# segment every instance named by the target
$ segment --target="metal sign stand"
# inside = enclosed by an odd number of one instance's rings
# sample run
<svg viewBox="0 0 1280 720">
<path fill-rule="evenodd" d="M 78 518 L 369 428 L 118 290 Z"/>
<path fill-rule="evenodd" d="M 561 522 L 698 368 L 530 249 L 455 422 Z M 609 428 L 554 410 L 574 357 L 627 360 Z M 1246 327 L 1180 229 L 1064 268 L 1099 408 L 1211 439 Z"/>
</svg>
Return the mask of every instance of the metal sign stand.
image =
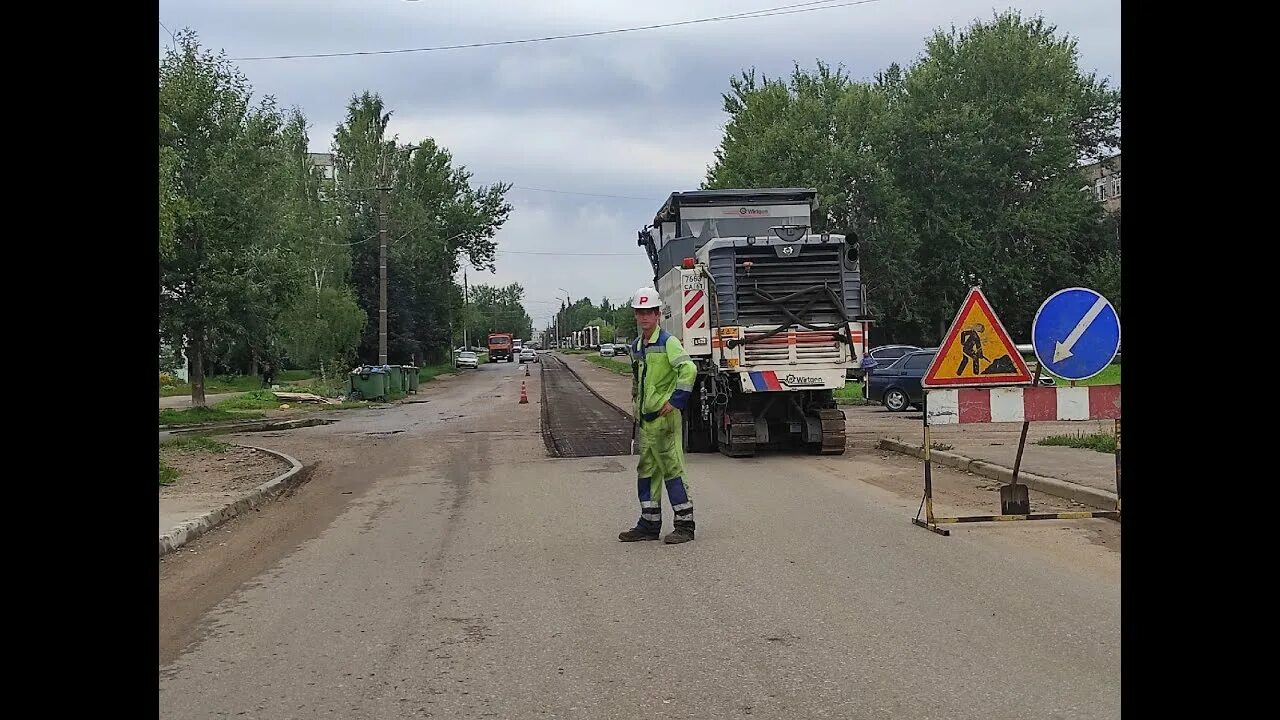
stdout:
<svg viewBox="0 0 1280 720">
<path fill-rule="evenodd" d="M 1035 520 L 1066 520 L 1096 518 L 1105 518 L 1121 521 L 1120 498 L 1121 475 L 1120 470 L 1120 419 L 1115 419 L 1116 439 L 1116 483 L 1117 501 L 1115 510 L 1081 511 L 1050 513 L 1005 514 L 940 517 L 934 515 L 931 470 L 931 436 L 927 410 L 923 415 L 924 496 L 921 505 L 926 515 L 924 520 L 920 519 L 920 509 L 912 520 L 913 525 L 921 527 L 943 536 L 950 536 L 950 530 L 939 526 L 945 524 L 981 522 L 993 522 Z M 926 408 L 928 400 L 926 391 Z"/>
<path fill-rule="evenodd" d="M 926 519 L 922 522 L 919 509 L 912 523 L 944 536 L 951 534 L 938 525 L 951 523 L 1100 518 L 1120 519 L 1121 470 L 1120 449 L 1119 385 L 1097 400 L 1104 406 L 1094 409 L 1092 389 L 1083 399 L 1089 408 L 1081 418 L 1077 409 L 1063 413 L 1056 404 L 1055 411 L 1033 413 L 1027 405 L 1019 414 L 1023 424 L 1011 484 L 1001 488 L 1002 514 L 947 517 L 936 517 L 933 513 L 932 494 L 929 395 L 948 391 L 926 387 L 923 418 L 925 494 L 920 507 L 926 510 Z M 1017 486 L 1029 423 L 1035 421 L 1087 419 L 1113 418 L 1115 424 L 1116 510 L 1051 513 L 1010 513 L 1024 508 L 1030 510 L 1024 489 Z M 1026 397 L 1033 404 L 1030 393 L 1040 393 L 1037 380 L 1044 369 L 1070 381 L 1070 393 L 1076 393 L 1076 382 L 1096 375 L 1106 368 L 1118 351 L 1120 336 L 1119 318 L 1111 304 L 1100 294 L 1087 288 L 1068 288 L 1054 293 L 1038 309 L 1032 327 L 1033 346 L 1038 361 L 1036 375 Z M 970 401 L 936 395 L 954 415 L 954 422 L 993 422 L 991 412 L 982 417 L 965 420 L 962 405 Z M 956 375 L 925 384 L 946 385 L 955 388 L 971 388 L 987 384 L 962 376 L 956 370 Z M 965 313 L 966 302 L 947 337 L 954 335 Z M 1007 334 L 1001 326 L 1001 341 L 1008 346 Z M 985 299 L 975 287 L 972 293 L 985 304 Z M 941 348 L 934 364 L 939 366 L 943 353 Z M 969 389 L 969 393 L 995 391 Z M 985 310 L 993 320 L 994 311 Z"/>
</svg>

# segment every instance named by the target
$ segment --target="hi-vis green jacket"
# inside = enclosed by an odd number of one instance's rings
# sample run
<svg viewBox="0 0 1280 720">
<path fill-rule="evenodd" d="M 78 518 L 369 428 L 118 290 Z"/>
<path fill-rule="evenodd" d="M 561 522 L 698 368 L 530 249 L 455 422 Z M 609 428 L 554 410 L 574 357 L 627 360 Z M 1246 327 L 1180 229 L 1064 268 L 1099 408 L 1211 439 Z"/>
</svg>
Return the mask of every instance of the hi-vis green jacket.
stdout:
<svg viewBox="0 0 1280 720">
<path fill-rule="evenodd" d="M 696 376 L 696 366 L 675 337 L 658 327 L 648 339 L 639 338 L 632 344 L 633 400 L 639 417 L 646 421 L 653 421 L 666 402 L 682 412 L 687 406 Z"/>
</svg>

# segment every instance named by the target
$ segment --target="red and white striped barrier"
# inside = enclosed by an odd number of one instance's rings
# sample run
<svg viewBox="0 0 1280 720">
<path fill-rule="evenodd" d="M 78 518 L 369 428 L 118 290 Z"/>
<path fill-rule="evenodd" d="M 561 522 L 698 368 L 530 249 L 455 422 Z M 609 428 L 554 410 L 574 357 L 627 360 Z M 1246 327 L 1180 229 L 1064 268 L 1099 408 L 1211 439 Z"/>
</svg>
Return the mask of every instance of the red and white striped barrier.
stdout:
<svg viewBox="0 0 1280 720">
<path fill-rule="evenodd" d="M 1121 417 L 1120 384 L 1081 387 L 1011 387 L 927 390 L 927 425 L 933 426 L 955 424 L 1039 421 L 1078 421 L 1116 419 Z"/>
</svg>

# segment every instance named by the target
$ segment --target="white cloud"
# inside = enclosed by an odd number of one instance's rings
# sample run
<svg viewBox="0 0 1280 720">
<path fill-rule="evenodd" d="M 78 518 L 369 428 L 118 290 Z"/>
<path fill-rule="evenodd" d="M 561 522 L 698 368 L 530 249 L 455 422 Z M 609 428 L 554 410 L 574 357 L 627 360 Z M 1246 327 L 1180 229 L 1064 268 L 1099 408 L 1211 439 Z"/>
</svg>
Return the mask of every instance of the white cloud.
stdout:
<svg viewBox="0 0 1280 720">
<path fill-rule="evenodd" d="M 684 123 L 645 123 L 642 118 L 625 115 L 584 115 L 568 110 L 502 114 L 478 111 L 458 114 L 400 115 L 393 118 L 390 129 L 404 138 L 432 137 L 452 152 L 456 161 L 489 177 L 535 186 L 539 176 L 548 175 L 581 179 L 569 189 L 610 194 L 609 183 L 643 184 L 689 190 L 702 180 L 719 139 L 721 119 L 711 114 L 688 116 Z"/>
<path fill-rule="evenodd" d="M 590 201 L 563 209 L 554 203 L 534 201 L 519 207 L 499 234 L 500 249 L 507 251 L 579 253 L 583 252 L 622 253 L 626 256 L 596 256 L 499 254 L 495 275 L 468 270 L 470 282 L 497 285 L 519 282 L 526 289 L 527 307 L 537 329 L 541 329 L 559 307 L 557 301 L 567 290 L 574 300 L 589 296 L 597 305 L 604 296 L 616 302 L 627 297 L 638 287 L 652 282 L 652 271 L 644 251 L 635 244 L 636 231 L 645 224 L 644 214 L 633 216 Z M 651 218 L 656 204 L 647 211 Z"/>
<path fill-rule="evenodd" d="M 633 239 L 670 191 L 696 189 L 714 155 L 724 120 L 720 97 L 730 77 L 752 67 L 769 76 L 787 75 L 795 62 L 810 68 L 818 57 L 845 67 L 854 78 L 867 79 L 894 61 L 906 66 L 919 56 L 933 30 L 988 19 L 1008 5 L 979 0 L 885 0 L 857 7 L 579 39 L 427 53 L 239 63 L 259 95 L 274 94 L 284 106 L 300 106 L 312 122 L 312 148 L 325 150 L 351 96 L 367 89 L 380 94 L 393 114 L 391 130 L 407 142 L 433 137 L 473 172 L 477 182 L 509 181 L 524 187 L 647 198 L 632 200 L 545 193 L 516 188 L 508 195 L 516 210 L 498 238 L 503 251 L 630 252 L 626 258 L 500 254 L 496 277 L 471 273 L 472 282 L 523 283 L 532 301 L 528 306 L 539 328 L 554 311 L 560 286 L 581 296 L 622 298 L 651 279 L 647 260 Z M 159 17 L 169 28 L 194 27 L 204 45 L 237 56 L 412 48 L 559 35 L 686 20 L 791 4 L 790 0 L 565 0 L 554 3 L 483 0 L 449 3 L 378 0 L 160 0 Z M 1038 15 L 1079 40 L 1081 67 L 1120 82 L 1120 4 L 1112 0 L 1033 0 L 1022 5 L 1024 16 Z M 157 27 L 161 44 L 170 42 L 167 31 Z"/>
</svg>

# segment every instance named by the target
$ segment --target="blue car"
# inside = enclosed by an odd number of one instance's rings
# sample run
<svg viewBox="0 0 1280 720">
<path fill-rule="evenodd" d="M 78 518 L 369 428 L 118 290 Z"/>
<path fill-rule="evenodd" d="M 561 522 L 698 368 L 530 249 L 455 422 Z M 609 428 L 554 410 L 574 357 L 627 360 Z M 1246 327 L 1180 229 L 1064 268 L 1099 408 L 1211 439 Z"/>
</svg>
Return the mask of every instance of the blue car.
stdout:
<svg viewBox="0 0 1280 720">
<path fill-rule="evenodd" d="M 911 352 L 899 358 L 890 364 L 873 368 L 868 373 L 864 395 L 868 400 L 882 404 L 889 410 L 895 412 L 904 411 L 911 407 L 922 407 L 924 400 L 921 380 L 931 364 L 936 353 L 936 349 Z"/>
<path fill-rule="evenodd" d="M 923 408 L 924 398 L 924 390 L 921 382 L 939 348 L 928 348 L 918 351 L 909 353 L 888 365 L 872 368 L 868 375 L 868 381 L 864 389 L 864 396 L 871 401 L 881 403 L 890 411 L 900 412 L 912 407 Z M 1039 386 L 1055 386 L 1056 382 L 1052 377 L 1042 376 L 1039 380 Z"/>
</svg>

